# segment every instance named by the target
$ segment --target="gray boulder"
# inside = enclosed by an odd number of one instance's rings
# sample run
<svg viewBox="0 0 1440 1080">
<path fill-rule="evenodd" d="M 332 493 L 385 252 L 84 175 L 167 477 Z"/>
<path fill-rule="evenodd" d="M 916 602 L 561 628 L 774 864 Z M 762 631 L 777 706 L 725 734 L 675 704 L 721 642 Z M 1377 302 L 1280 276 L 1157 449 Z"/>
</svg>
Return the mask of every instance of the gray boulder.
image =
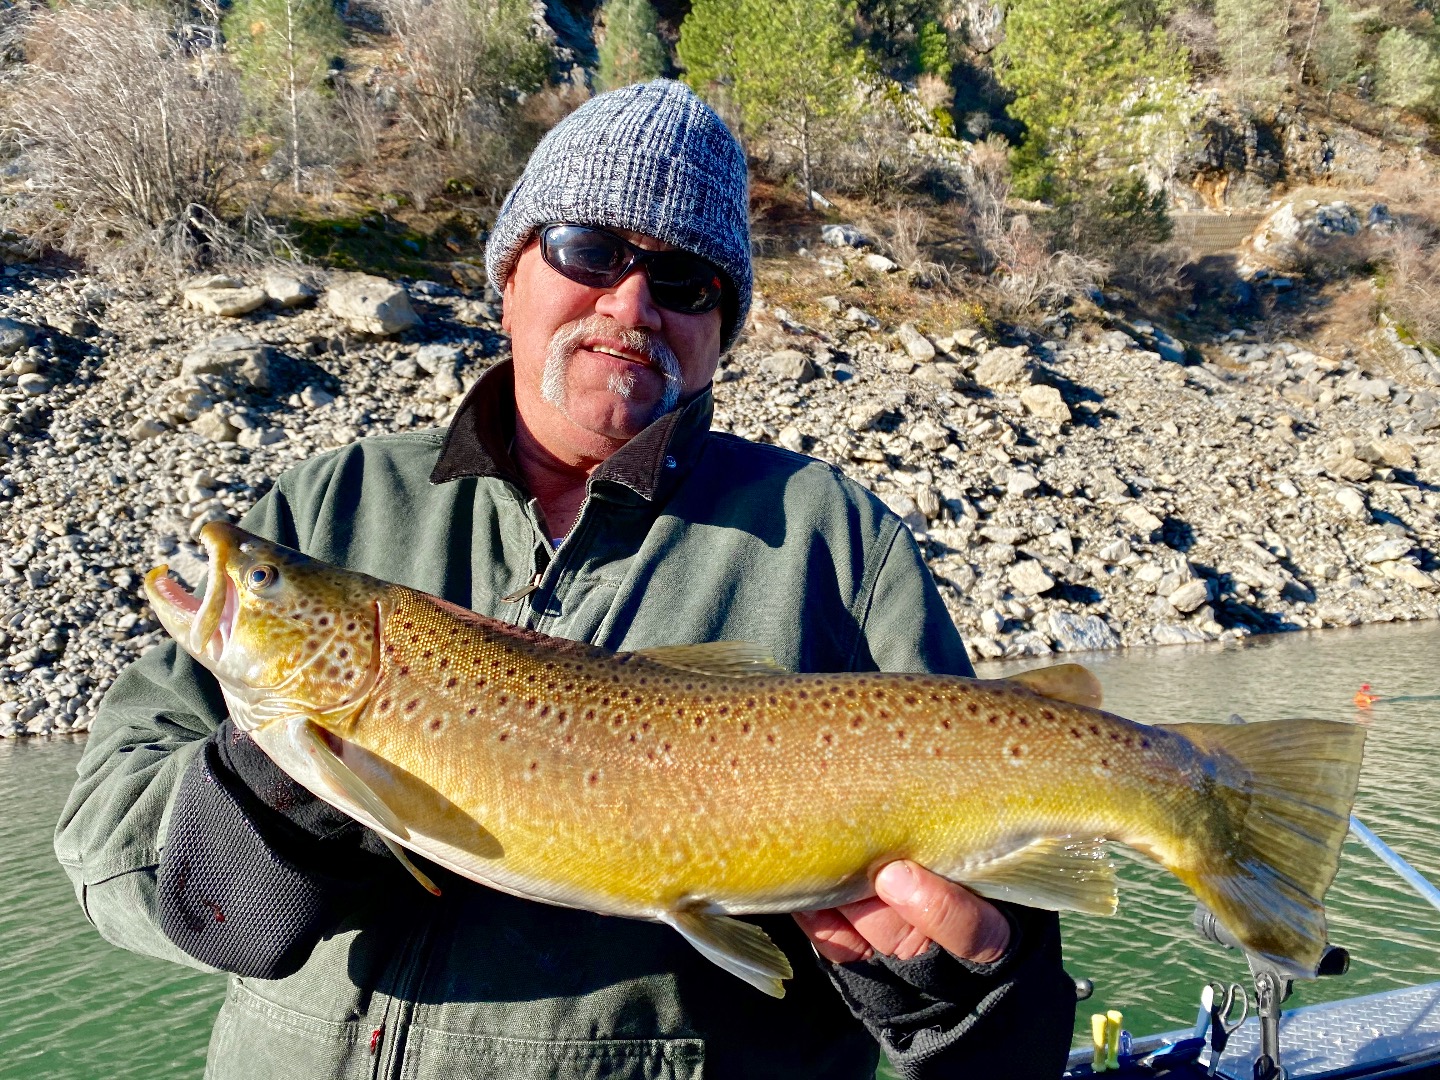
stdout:
<svg viewBox="0 0 1440 1080">
<path fill-rule="evenodd" d="M 338 280 L 331 284 L 325 295 L 326 307 L 355 331 L 375 336 L 394 336 L 419 324 L 419 320 L 403 287 L 386 279 L 370 275 L 356 274 Z"/>
<path fill-rule="evenodd" d="M 274 383 L 275 349 L 245 335 L 231 334 L 218 337 L 182 358 L 181 376 L 218 375 L 233 383 L 240 384 L 261 392 L 269 391 Z"/>
</svg>

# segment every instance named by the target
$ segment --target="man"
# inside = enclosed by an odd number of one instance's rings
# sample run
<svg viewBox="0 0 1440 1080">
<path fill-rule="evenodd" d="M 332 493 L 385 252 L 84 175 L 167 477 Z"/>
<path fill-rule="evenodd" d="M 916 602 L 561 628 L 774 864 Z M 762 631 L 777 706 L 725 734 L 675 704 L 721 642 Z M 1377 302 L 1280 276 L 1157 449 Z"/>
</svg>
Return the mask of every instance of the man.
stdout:
<svg viewBox="0 0 1440 1080">
<path fill-rule="evenodd" d="M 88 915 L 106 938 L 129 948 L 233 973 L 212 1041 L 207 1075 L 215 1077 L 869 1077 L 875 1066 L 874 1035 L 904 1076 L 1058 1076 L 1073 1025 L 1074 985 L 1061 971 L 1055 916 L 991 904 L 906 862 L 882 869 L 875 898 L 840 909 L 760 921 L 796 964 L 786 999 L 771 1000 L 712 965 L 666 927 L 525 902 L 439 873 L 441 898 L 420 891 L 366 832 L 294 784 L 228 723 L 213 680 L 171 645 L 151 652 L 120 677 L 100 710 L 56 844 Z M 448 431 L 369 438 L 293 469 L 245 516 L 246 527 L 324 559 L 431 592 L 512 624 L 620 649 L 725 639 L 759 641 L 792 670 L 929 670 L 970 674 L 965 654 L 908 531 L 872 497 L 820 462 L 709 431 L 711 376 L 745 319 L 752 289 L 744 160 L 738 144 L 711 111 L 681 84 L 659 81 L 596 97 L 547 135 L 499 213 L 486 256 L 491 279 L 501 290 L 514 361 L 491 368 L 465 399 Z"/>
</svg>

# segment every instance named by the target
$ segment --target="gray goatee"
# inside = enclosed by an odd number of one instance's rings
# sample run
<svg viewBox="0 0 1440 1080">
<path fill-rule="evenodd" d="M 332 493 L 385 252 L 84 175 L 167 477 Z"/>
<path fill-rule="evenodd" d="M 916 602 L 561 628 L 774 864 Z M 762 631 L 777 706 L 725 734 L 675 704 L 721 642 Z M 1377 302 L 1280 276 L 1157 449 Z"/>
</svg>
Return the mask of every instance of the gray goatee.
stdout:
<svg viewBox="0 0 1440 1080">
<path fill-rule="evenodd" d="M 664 378 L 664 386 L 662 396 L 649 420 L 655 420 L 678 407 L 681 390 L 681 374 L 678 359 L 668 345 L 650 332 L 642 329 L 620 327 L 604 315 L 592 315 L 563 326 L 553 335 L 548 347 L 540 388 L 542 399 L 566 412 L 566 376 L 570 360 L 581 341 L 588 337 L 606 337 L 650 362 Z M 628 400 L 635 390 L 635 372 L 613 372 L 606 386 L 611 392 Z"/>
</svg>

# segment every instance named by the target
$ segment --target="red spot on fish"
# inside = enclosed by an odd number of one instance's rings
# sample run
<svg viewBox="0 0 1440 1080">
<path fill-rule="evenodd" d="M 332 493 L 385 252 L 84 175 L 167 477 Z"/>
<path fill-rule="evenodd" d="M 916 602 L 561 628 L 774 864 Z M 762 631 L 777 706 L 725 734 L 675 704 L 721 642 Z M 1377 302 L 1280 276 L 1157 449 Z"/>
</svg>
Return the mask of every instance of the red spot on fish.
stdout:
<svg viewBox="0 0 1440 1080">
<path fill-rule="evenodd" d="M 439 732 L 443 726 L 443 720 L 439 718 L 434 718 L 428 722 L 428 728 L 433 732 Z"/>
<path fill-rule="evenodd" d="M 1017 744 L 1017 745 L 1012 746 L 1010 751 L 1013 757 L 1018 758 L 1023 756 L 1023 747 Z"/>
<path fill-rule="evenodd" d="M 410 712 L 417 708 L 419 703 L 418 699 L 414 699 L 407 703 L 405 707 L 406 711 Z"/>
<path fill-rule="evenodd" d="M 599 776 L 598 772 L 591 772 L 588 777 L 588 782 L 591 786 L 598 784 Z"/>
<path fill-rule="evenodd" d="M 378 707 L 381 712 L 388 711 L 391 705 L 390 699 L 386 698 L 381 700 Z"/>
<path fill-rule="evenodd" d="M 906 736 L 905 730 L 901 729 L 896 732 L 898 740 L 903 742 Z"/>
<path fill-rule="evenodd" d="M 773 733 L 767 735 L 767 742 L 773 746 L 776 742 L 776 737 Z"/>
<path fill-rule="evenodd" d="M 943 729 L 948 730 L 951 728 L 952 724 L 951 720 L 947 718 L 941 719 L 941 725 Z"/>
<path fill-rule="evenodd" d="M 452 689 L 458 684 L 458 678 L 452 677 L 446 681 L 446 687 Z"/>
<path fill-rule="evenodd" d="M 509 731 L 501 731 L 498 736 L 498 741 L 503 742 L 508 741 L 509 735 Z"/>
</svg>

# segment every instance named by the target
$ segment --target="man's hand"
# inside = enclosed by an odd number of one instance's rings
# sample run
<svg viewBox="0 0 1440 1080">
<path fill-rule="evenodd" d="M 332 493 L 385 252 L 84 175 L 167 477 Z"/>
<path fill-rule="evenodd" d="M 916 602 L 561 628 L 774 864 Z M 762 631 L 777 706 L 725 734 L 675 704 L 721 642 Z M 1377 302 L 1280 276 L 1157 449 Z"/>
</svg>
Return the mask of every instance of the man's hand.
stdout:
<svg viewBox="0 0 1440 1080">
<path fill-rule="evenodd" d="M 922 954 L 933 941 L 954 955 L 975 963 L 992 963 L 1003 956 L 1010 942 L 1010 923 L 996 907 L 974 893 L 906 860 L 885 865 L 874 879 L 878 896 L 827 910 L 797 913 L 793 916 L 823 958 L 839 964 L 866 959 L 877 951 L 905 960 Z"/>
</svg>

